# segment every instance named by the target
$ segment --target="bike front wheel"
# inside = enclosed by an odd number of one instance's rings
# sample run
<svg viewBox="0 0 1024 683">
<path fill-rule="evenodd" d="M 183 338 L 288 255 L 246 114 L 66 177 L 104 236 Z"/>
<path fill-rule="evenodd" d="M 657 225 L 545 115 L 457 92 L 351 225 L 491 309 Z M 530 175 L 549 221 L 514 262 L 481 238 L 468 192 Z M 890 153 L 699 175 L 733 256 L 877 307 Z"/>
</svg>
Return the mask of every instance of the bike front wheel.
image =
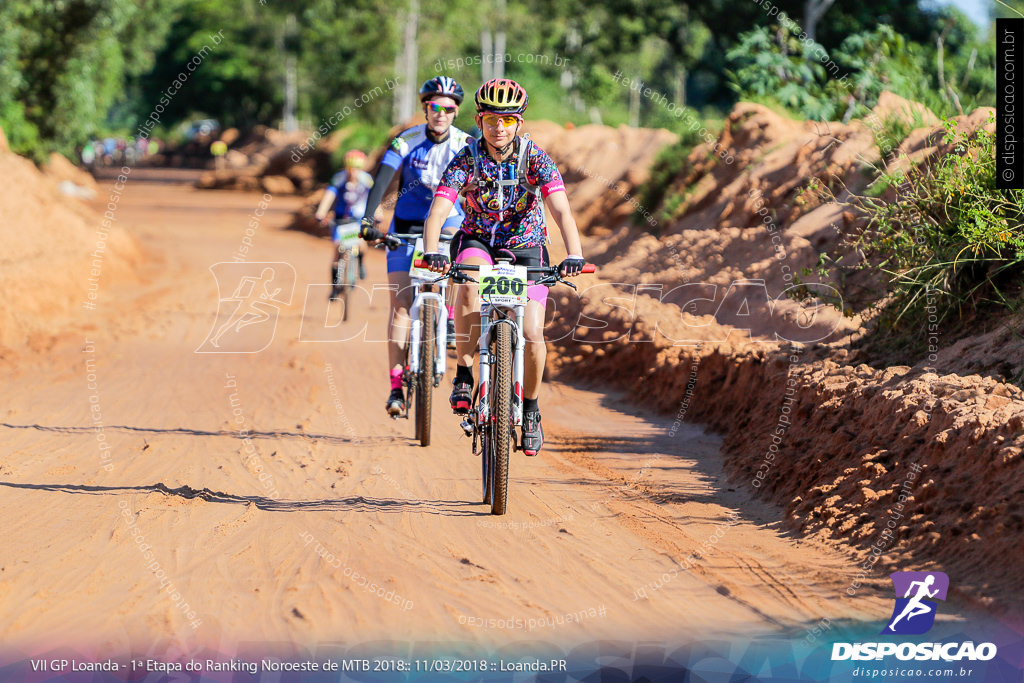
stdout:
<svg viewBox="0 0 1024 683">
<path fill-rule="evenodd" d="M 512 327 L 507 324 L 498 324 L 495 331 L 494 350 L 494 361 L 491 366 L 491 442 L 492 515 L 502 515 L 506 512 L 508 492 L 508 475 L 511 446 L 513 351 Z"/>
<path fill-rule="evenodd" d="M 416 433 L 422 447 L 430 446 L 431 437 L 432 396 L 434 386 L 436 342 L 436 303 L 432 300 L 425 300 L 422 305 L 420 314 L 421 324 L 421 336 L 419 362 L 419 376 L 416 391 Z"/>
<path fill-rule="evenodd" d="M 480 456 L 481 456 L 483 504 L 490 505 L 492 501 L 492 480 L 491 473 L 493 468 L 492 463 L 492 455 L 490 429 L 486 427 L 481 434 L 481 447 Z"/>
</svg>

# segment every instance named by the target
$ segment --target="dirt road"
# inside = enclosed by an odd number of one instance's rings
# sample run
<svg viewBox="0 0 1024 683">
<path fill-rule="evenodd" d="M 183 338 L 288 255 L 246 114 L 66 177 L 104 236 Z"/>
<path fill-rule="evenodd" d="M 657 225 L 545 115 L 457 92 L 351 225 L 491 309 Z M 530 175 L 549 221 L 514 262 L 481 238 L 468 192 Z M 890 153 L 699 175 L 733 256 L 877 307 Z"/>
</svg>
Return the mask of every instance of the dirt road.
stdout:
<svg viewBox="0 0 1024 683">
<path fill-rule="evenodd" d="M 280 229 L 297 200 L 274 196 L 259 210 L 260 195 L 196 191 L 184 182 L 190 174 L 138 170 L 123 193 L 116 220 L 136 235 L 150 257 L 136 285 L 101 287 L 94 311 L 85 309 L 70 330 L 56 331 L 48 351 L 2 368 L 7 410 L 0 426 L 3 542 L 0 546 L 0 641 L 27 657 L 61 644 L 95 656 L 211 647 L 229 655 L 255 649 L 314 648 L 318 643 L 429 638 L 487 644 L 529 639 L 565 645 L 604 638 L 675 639 L 786 632 L 798 638 L 822 619 L 884 619 L 892 605 L 882 594 L 845 595 L 856 570 L 852 559 L 778 531 L 779 511 L 752 502 L 722 477 L 719 439 L 696 426 L 644 414 L 603 391 L 548 383 L 541 398 L 548 445 L 538 458 L 512 458 L 509 514 L 493 518 L 479 501 L 478 463 L 452 415 L 436 410 L 432 447 L 413 446 L 411 424 L 385 419 L 384 296 L 375 296 L 342 325 L 319 287 L 328 270 L 328 242 Z M 263 302 L 267 320 L 221 337 L 222 348 L 211 348 L 210 331 L 242 276 L 258 277 L 269 266 L 278 292 Z M 372 284 L 384 282 L 384 255 L 374 252 L 368 262 Z M 249 226 L 251 247 L 243 264 L 209 268 L 236 256 Z M 447 399 L 447 380 L 434 396 L 439 408 Z M 67 296 L 86 301 L 84 286 Z"/>
</svg>

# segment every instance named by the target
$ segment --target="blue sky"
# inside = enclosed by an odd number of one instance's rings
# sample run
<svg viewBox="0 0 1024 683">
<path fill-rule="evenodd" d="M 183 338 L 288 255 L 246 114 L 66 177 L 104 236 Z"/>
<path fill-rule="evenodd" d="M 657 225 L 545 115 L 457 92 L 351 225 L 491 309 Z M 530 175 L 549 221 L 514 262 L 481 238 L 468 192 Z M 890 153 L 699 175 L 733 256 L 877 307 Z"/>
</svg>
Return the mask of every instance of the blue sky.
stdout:
<svg viewBox="0 0 1024 683">
<path fill-rule="evenodd" d="M 939 0 L 938 4 L 945 5 L 953 5 L 957 7 L 962 11 L 976 23 L 983 27 L 987 27 L 989 20 L 989 10 L 994 4 L 992 0 Z"/>
</svg>

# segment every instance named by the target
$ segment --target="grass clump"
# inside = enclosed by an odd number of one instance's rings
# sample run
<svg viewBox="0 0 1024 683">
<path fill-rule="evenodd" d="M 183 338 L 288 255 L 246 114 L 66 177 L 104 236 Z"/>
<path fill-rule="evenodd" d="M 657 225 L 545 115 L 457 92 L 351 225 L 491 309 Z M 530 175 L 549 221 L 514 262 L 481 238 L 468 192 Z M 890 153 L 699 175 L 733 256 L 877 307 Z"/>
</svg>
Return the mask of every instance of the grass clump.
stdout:
<svg viewBox="0 0 1024 683">
<path fill-rule="evenodd" d="M 995 135 L 982 127 L 973 134 L 958 132 L 954 121 L 945 121 L 944 142 L 953 148 L 924 172 L 916 167 L 882 174 L 881 185 L 895 189 L 895 201 L 885 201 L 877 191 L 855 198 L 854 204 L 865 210 L 870 220 L 866 230 L 855 241 L 869 259 L 865 266 L 878 268 L 887 276 L 891 299 L 881 320 L 894 330 L 904 318 L 918 320 L 926 307 L 941 319 L 954 312 L 960 316 L 965 306 L 976 308 L 992 304 L 1013 309 L 1021 300 L 1021 276 L 1024 272 L 1024 190 L 1000 190 L 996 185 Z"/>
</svg>

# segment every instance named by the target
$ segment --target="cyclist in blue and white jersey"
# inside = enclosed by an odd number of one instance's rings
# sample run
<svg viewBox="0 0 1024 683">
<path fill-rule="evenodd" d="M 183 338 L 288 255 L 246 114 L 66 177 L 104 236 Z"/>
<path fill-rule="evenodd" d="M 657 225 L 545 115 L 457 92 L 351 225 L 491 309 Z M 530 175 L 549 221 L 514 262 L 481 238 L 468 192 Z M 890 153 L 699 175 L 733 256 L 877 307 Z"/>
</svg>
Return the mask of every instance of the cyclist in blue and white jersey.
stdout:
<svg viewBox="0 0 1024 683">
<path fill-rule="evenodd" d="M 365 154 L 358 150 L 349 150 L 344 157 L 344 169 L 334 175 L 314 215 L 322 224 L 326 224 L 328 213 L 334 211 L 335 224 L 332 235 L 333 242 L 331 280 L 332 284 L 336 281 L 339 264 L 338 243 L 342 240 L 338 230 L 347 222 L 361 220 L 365 214 L 366 205 L 373 183 L 373 177 L 363 170 L 367 159 Z M 359 279 L 365 279 L 366 275 L 361 249 L 358 256 Z M 332 300 L 338 295 L 337 288 L 332 286 L 331 295 Z"/>
<path fill-rule="evenodd" d="M 380 203 L 394 175 L 399 174 L 398 198 L 388 233 L 421 233 L 439 181 L 449 163 L 468 142 L 468 134 L 452 125 L 464 96 L 463 88 L 451 77 L 437 76 L 425 82 L 419 92 L 427 122 L 407 129 L 394 138 L 381 161 L 367 205 L 366 216 L 372 216 L 377 229 L 383 231 L 383 212 Z M 413 297 L 408 274 L 412 263 L 413 247 L 409 246 L 390 251 L 387 256 L 387 269 L 391 295 L 388 328 L 388 356 L 391 391 L 386 404 L 387 412 L 394 416 L 405 412 L 405 399 L 402 387 L 402 375 L 410 324 L 409 313 Z M 454 232 L 462 222 L 463 208 L 456 203 L 443 224 L 447 231 Z"/>
</svg>

